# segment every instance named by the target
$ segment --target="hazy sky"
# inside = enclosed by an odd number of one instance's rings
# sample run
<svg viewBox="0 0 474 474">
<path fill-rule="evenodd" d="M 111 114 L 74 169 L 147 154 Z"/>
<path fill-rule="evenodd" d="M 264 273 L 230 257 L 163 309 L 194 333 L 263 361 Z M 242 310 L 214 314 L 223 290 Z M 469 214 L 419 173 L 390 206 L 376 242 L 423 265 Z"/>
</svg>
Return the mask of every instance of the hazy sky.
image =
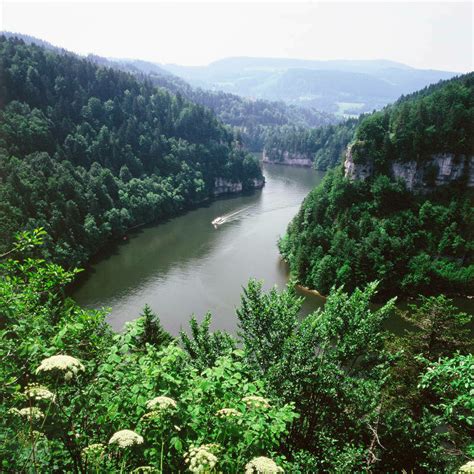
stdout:
<svg viewBox="0 0 474 474">
<path fill-rule="evenodd" d="M 4 30 L 26 33 L 82 54 L 95 53 L 103 56 L 138 58 L 164 63 L 200 65 L 228 56 L 250 56 L 289 57 L 309 59 L 391 59 L 417 67 L 450 70 L 463 72 L 473 70 L 473 4 L 469 2 L 357 2 L 317 2 L 313 1 L 271 2 L 188 2 L 176 1 L 169 3 L 155 1 L 139 2 L 70 2 L 66 0 L 50 2 L 13 0 L 1 0 L 0 27 Z"/>
</svg>

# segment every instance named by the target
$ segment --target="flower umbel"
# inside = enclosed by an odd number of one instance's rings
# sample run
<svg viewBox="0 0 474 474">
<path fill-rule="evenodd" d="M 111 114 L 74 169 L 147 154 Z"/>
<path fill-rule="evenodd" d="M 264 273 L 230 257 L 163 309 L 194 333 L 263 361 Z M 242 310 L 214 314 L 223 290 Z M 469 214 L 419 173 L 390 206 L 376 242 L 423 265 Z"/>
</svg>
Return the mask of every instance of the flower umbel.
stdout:
<svg viewBox="0 0 474 474">
<path fill-rule="evenodd" d="M 55 396 L 47 387 L 37 384 L 31 384 L 26 387 L 25 391 L 25 395 L 29 398 L 36 400 L 50 400 L 54 402 Z"/>
<path fill-rule="evenodd" d="M 192 446 L 188 452 L 185 456 L 185 461 L 188 466 L 189 470 L 194 473 L 202 474 L 209 473 L 215 466 L 218 460 L 218 458 L 212 452 L 212 450 L 217 450 L 220 446 L 216 444 L 206 444 L 198 447 Z"/>
<path fill-rule="evenodd" d="M 474 461 L 469 461 L 469 462 L 465 464 L 458 469 L 459 472 L 464 473 L 474 473 Z"/>
<path fill-rule="evenodd" d="M 275 463 L 272 459 L 262 456 L 260 457 L 256 457 L 246 464 L 245 469 L 245 474 L 275 474 L 284 472 L 282 468 Z"/>
<path fill-rule="evenodd" d="M 85 369 L 83 364 L 77 359 L 71 356 L 67 355 L 57 355 L 44 359 L 43 359 L 40 365 L 36 370 L 36 373 L 43 372 L 47 372 L 56 371 L 63 372 L 65 380 L 69 380 L 80 371 L 84 371 Z"/>
<path fill-rule="evenodd" d="M 159 396 L 147 401 L 146 405 L 148 409 L 153 410 L 166 410 L 171 408 L 175 408 L 178 406 L 177 405 L 176 401 L 169 397 L 163 396 Z"/>
<path fill-rule="evenodd" d="M 130 446 L 142 444 L 144 441 L 143 437 L 131 430 L 122 430 L 115 433 L 110 439 L 108 444 L 117 444 L 121 448 L 125 448 Z"/>
<path fill-rule="evenodd" d="M 249 408 L 269 408 L 270 404 L 268 400 L 264 398 L 263 397 L 250 395 L 243 398 L 242 400 L 246 405 Z"/>
<path fill-rule="evenodd" d="M 12 413 L 22 417 L 27 418 L 30 420 L 40 420 L 44 418 L 44 414 L 41 409 L 40 409 L 36 407 L 26 407 L 19 410 L 15 408 L 14 408 L 10 410 L 10 413 Z"/>
</svg>

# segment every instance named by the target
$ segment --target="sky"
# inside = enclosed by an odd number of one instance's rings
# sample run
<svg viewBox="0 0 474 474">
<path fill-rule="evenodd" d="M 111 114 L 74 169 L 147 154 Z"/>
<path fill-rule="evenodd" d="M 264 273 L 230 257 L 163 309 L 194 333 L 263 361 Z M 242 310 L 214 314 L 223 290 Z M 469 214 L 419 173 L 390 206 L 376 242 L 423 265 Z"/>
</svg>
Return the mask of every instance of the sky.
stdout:
<svg viewBox="0 0 474 474">
<path fill-rule="evenodd" d="M 45 1 L 0 0 L 0 26 L 1 30 L 26 33 L 80 54 L 92 53 L 108 57 L 137 58 L 155 62 L 189 65 L 204 65 L 221 58 L 234 56 L 277 57 L 312 59 L 391 59 L 419 68 L 465 72 L 473 70 L 473 2 L 440 2 L 327 1 L 255 2 L 250 1 L 232 2 L 224 0 L 206 2 L 176 0 L 172 3 L 159 1 L 131 2 L 103 1 Z"/>
</svg>

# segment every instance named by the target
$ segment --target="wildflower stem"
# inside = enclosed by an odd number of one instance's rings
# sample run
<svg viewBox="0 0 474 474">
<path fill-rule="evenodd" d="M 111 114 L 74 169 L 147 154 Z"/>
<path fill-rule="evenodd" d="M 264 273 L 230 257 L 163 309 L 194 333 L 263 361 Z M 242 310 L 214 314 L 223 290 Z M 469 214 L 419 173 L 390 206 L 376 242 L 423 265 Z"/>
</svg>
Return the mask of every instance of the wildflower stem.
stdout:
<svg viewBox="0 0 474 474">
<path fill-rule="evenodd" d="M 160 474 L 164 473 L 163 472 L 163 464 L 164 446 L 164 438 L 162 433 L 161 441 L 161 445 L 160 462 Z"/>
</svg>

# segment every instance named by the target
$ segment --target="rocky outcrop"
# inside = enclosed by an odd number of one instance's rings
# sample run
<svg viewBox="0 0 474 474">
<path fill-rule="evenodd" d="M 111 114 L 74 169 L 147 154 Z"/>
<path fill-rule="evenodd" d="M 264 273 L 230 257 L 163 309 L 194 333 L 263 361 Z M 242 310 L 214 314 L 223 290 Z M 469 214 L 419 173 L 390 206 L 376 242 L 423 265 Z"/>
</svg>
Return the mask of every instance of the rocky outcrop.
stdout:
<svg viewBox="0 0 474 474">
<path fill-rule="evenodd" d="M 363 164 L 358 164 L 354 163 L 352 153 L 352 149 L 350 145 L 346 152 L 346 157 L 344 162 L 344 166 L 345 176 L 351 180 L 364 180 L 371 176 L 372 176 L 374 170 L 373 163 L 369 161 Z"/>
<path fill-rule="evenodd" d="M 294 152 L 283 151 L 279 151 L 279 155 L 282 159 L 272 159 L 264 149 L 262 154 L 263 162 L 268 163 L 287 165 L 298 166 L 311 167 L 313 164 L 312 156 L 310 154 L 306 154 Z"/>
<path fill-rule="evenodd" d="M 215 178 L 213 195 L 216 196 L 233 193 L 238 193 L 243 191 L 243 183 L 240 181 L 234 182 L 230 180 L 223 178 Z M 264 187 L 264 179 L 260 179 L 254 178 L 252 181 L 252 188 L 257 189 Z"/>
<path fill-rule="evenodd" d="M 428 189 L 434 186 L 439 186 L 457 181 L 463 181 L 469 187 L 474 187 L 474 156 L 467 157 L 463 155 L 457 156 L 451 153 L 433 154 L 430 159 L 419 161 L 393 161 L 390 165 L 390 171 L 394 179 L 401 179 L 405 182 L 408 189 L 413 190 L 419 190 Z M 354 163 L 350 147 L 348 147 L 344 164 L 345 176 L 352 180 L 364 180 L 373 175 L 374 171 L 373 163 L 369 160 L 364 164 Z"/>
</svg>

